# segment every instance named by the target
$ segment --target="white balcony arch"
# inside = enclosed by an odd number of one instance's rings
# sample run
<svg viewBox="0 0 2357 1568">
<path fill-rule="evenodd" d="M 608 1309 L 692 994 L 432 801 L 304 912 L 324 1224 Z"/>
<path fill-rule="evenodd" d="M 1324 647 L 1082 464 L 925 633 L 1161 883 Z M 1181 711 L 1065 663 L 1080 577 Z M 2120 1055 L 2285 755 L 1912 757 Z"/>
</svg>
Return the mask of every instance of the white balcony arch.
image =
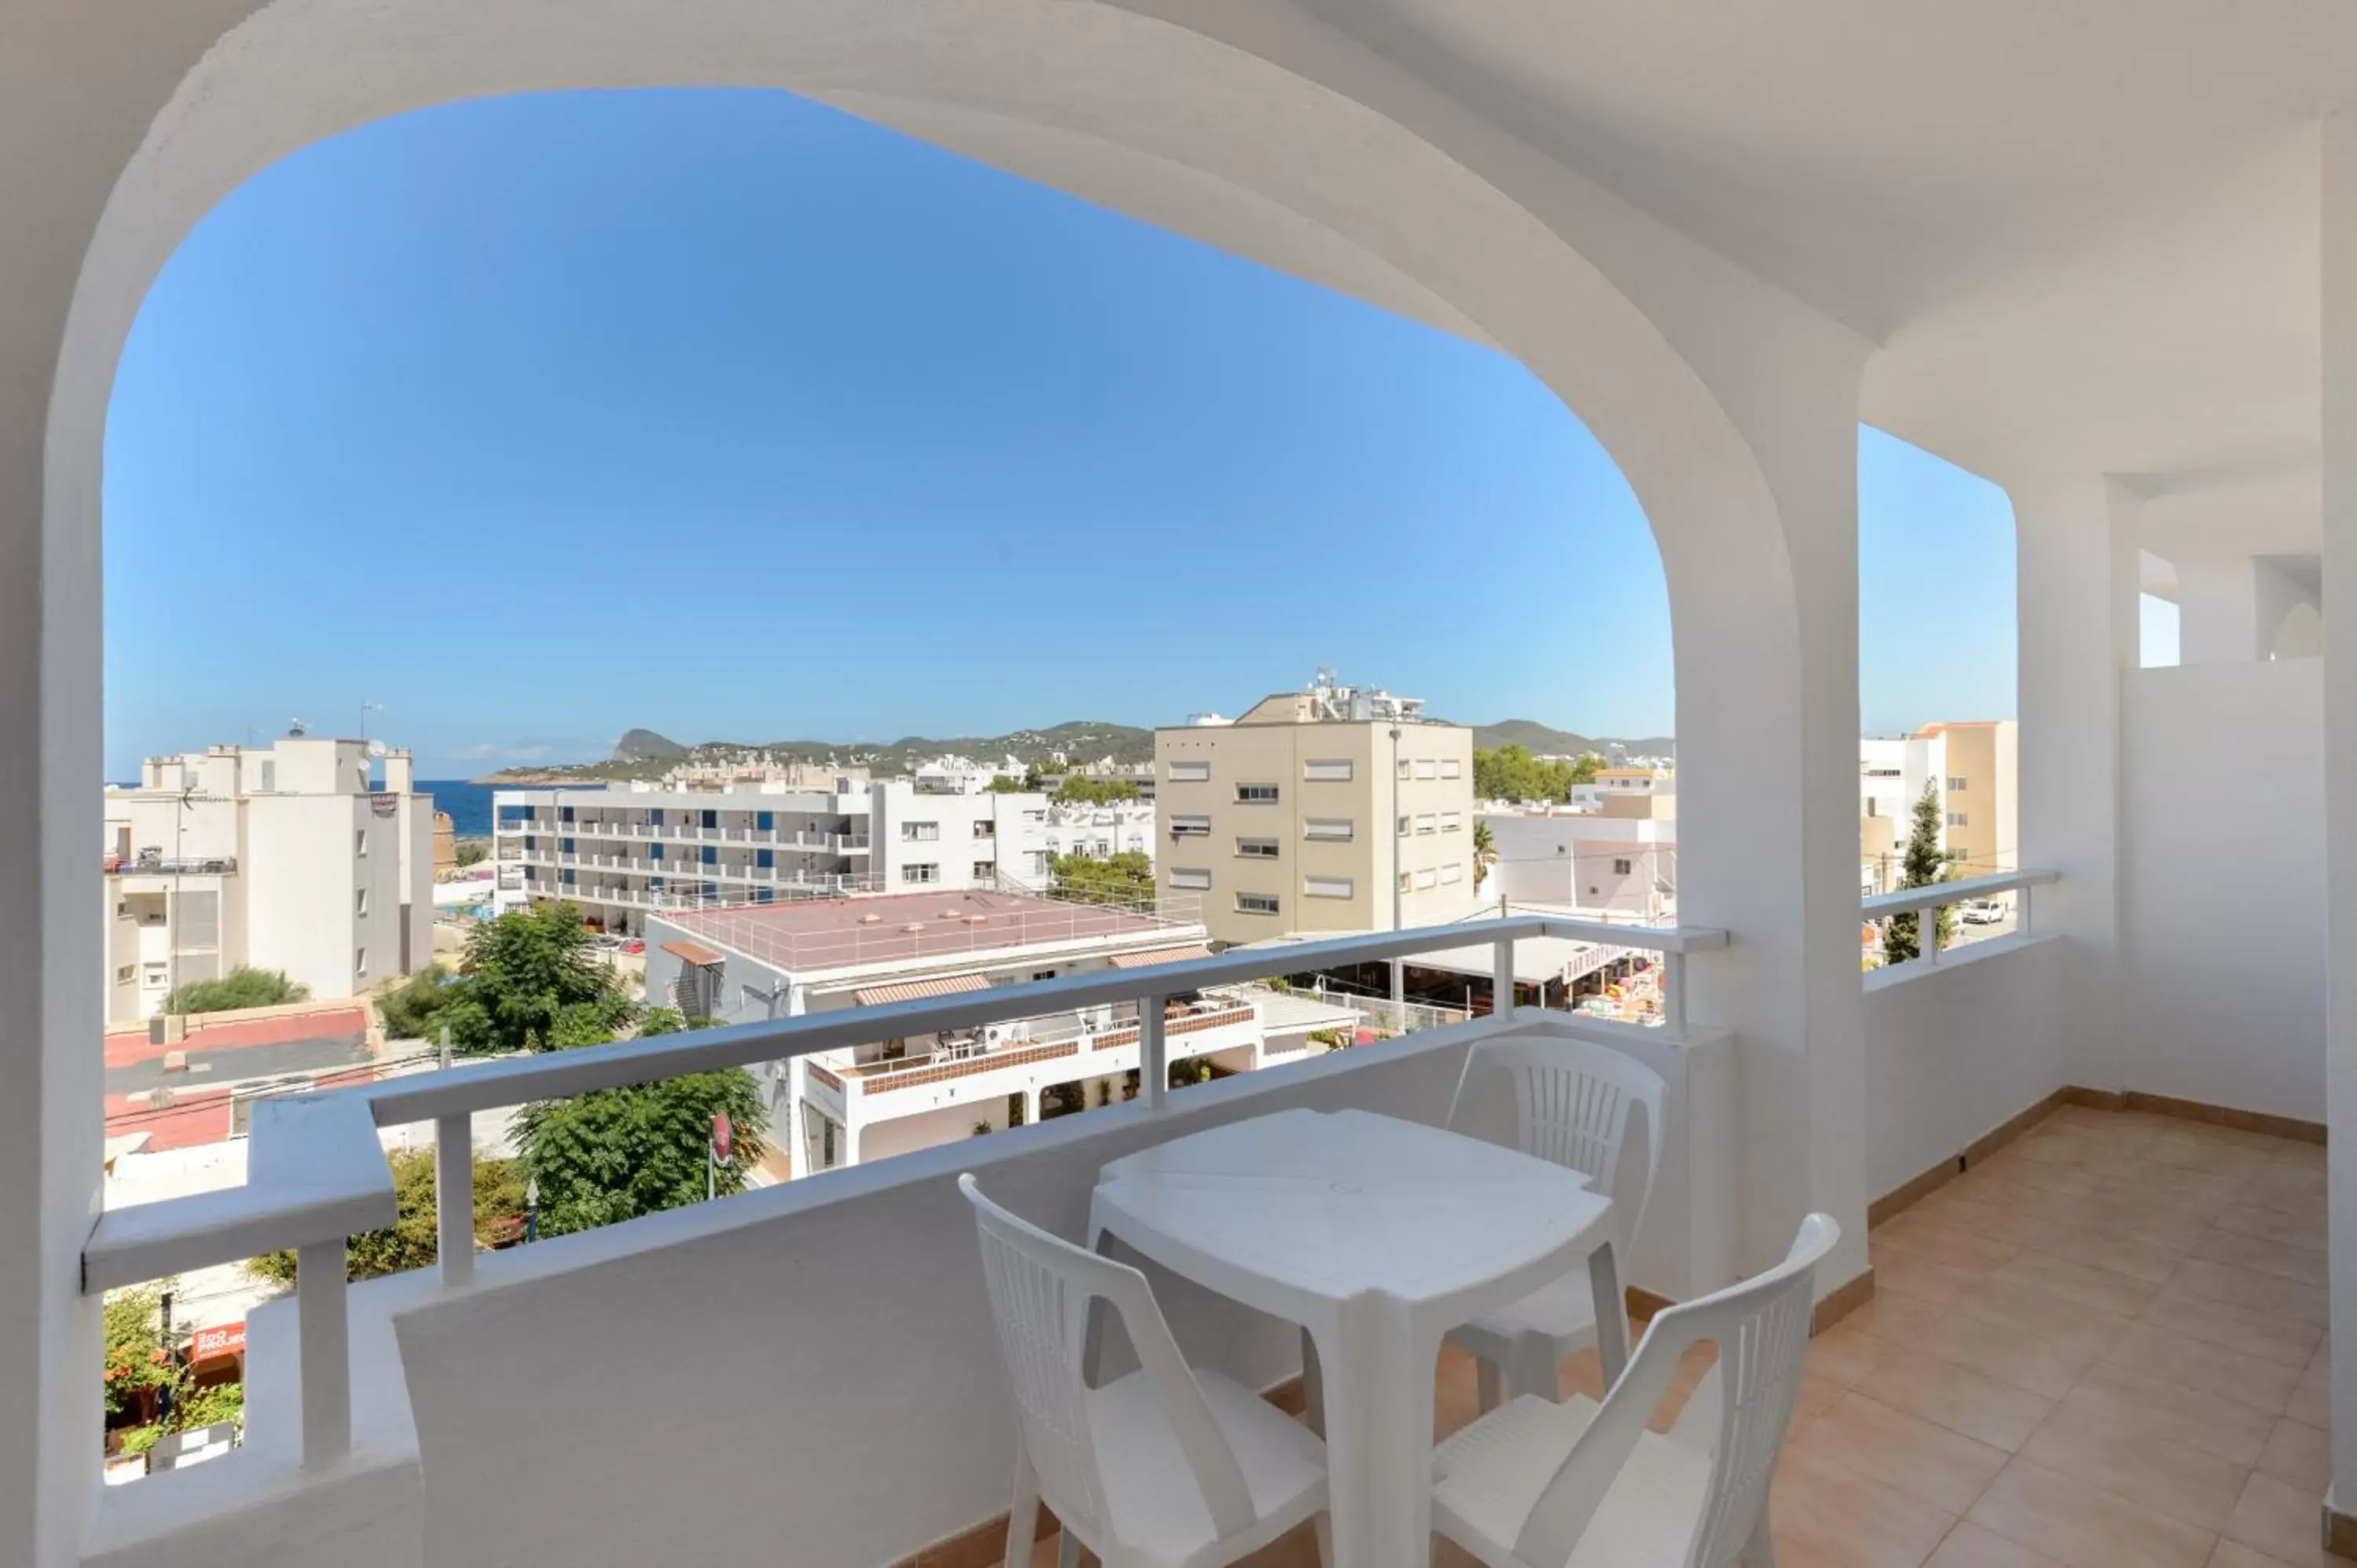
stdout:
<svg viewBox="0 0 2357 1568">
<path fill-rule="evenodd" d="M 24 1090 L 0 1115 L 0 1190 L 38 1195 L 45 1262 L 38 1280 L 1 1286 L 0 1316 L 39 1316 L 44 1330 L 0 1350 L 0 1373 L 90 1363 L 95 1326 L 71 1264 L 97 1184 L 99 1063 L 86 1047 L 97 1026 L 95 886 L 80 849 L 95 838 L 99 757 L 101 453 L 114 362 L 148 286 L 175 245 L 215 203 L 268 162 L 356 124 L 465 96 L 592 87 L 741 85 L 791 90 L 1495 346 L 1519 359 L 1585 421 L 1620 466 L 1656 531 L 1671 598 L 1684 769 L 1684 917 L 1732 931 L 1736 945 L 1695 972 L 1695 1013 L 1743 1035 L 1749 1250 L 1763 1258 L 1805 1208 L 1832 1209 L 1854 1236 L 1824 1279 L 1836 1286 L 1864 1268 L 1859 1015 L 1855 963 L 1856 414 L 1867 343 L 1509 136 L 1350 38 L 1270 16 L 1217 18 L 1248 48 L 1116 7 L 1034 0 L 809 0 L 755 5 L 737 0 L 286 0 L 183 18 L 108 44 L 115 92 L 93 100 L 88 144 L 41 166 L 44 182 L 12 214 L 54 237 L 12 281 L 0 349 L 0 554 L 1 650 L 0 827 L 45 854 L 0 871 L 0 983 L 39 1002 L 39 1023 L 0 1047 Z M 59 1453 L 86 1452 L 96 1414 L 70 1374 L 40 1380 Z M 41 1530 L 69 1533 L 80 1475 L 45 1475 Z M 24 450 L 27 429 L 46 428 L 40 459 Z"/>
</svg>

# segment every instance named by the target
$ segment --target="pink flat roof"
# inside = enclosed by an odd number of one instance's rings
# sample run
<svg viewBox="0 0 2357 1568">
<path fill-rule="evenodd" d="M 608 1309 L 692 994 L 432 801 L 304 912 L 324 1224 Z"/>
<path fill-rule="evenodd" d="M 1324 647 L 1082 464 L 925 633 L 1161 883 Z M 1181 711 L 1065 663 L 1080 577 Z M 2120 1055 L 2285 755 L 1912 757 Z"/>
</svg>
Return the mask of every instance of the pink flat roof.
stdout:
<svg viewBox="0 0 2357 1568">
<path fill-rule="evenodd" d="M 834 897 L 666 912 L 659 918 L 752 957 L 803 969 L 848 967 L 865 963 L 950 958 L 968 951 L 1134 935 L 1153 936 L 1186 924 L 1124 908 L 1080 904 L 1021 894 L 961 890 Z"/>
</svg>

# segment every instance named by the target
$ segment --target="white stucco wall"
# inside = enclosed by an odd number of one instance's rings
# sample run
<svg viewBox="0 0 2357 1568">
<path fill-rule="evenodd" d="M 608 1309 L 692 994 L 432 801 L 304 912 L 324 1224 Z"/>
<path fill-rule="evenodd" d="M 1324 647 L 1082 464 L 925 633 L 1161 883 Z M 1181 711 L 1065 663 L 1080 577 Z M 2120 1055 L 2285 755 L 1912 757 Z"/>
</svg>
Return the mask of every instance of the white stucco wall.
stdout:
<svg viewBox="0 0 2357 1568">
<path fill-rule="evenodd" d="M 2065 945 L 2057 940 L 2002 940 L 1973 948 L 1932 970 L 1902 969 L 1878 972 L 1865 980 L 1867 1173 L 1871 1194 L 1884 1196 L 2064 1085 L 2059 974 Z"/>
<path fill-rule="evenodd" d="M 2322 662 L 2305 660 L 2194 665 L 2127 671 L 2122 703 L 2124 1084 L 2126 1088 L 2320 1122 L 2324 1110 L 2325 866 L 2317 851 L 2323 821 Z"/>
</svg>

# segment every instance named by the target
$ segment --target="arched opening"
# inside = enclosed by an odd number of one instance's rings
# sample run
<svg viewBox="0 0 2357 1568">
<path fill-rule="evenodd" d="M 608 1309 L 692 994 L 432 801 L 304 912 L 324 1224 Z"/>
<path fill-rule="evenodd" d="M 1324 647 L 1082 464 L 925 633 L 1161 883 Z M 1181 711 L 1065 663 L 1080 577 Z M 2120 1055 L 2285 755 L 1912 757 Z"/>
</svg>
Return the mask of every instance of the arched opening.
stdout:
<svg viewBox="0 0 2357 1568">
<path fill-rule="evenodd" d="M 1481 171 L 1380 111 L 1229 47 L 1136 17 L 1010 3 L 915 19 L 867 6 L 811 7 L 809 15 L 575 16 L 561 7 L 369 9 L 331 5 L 265 11 L 201 63 L 118 184 L 81 274 L 51 406 L 39 595 L 44 716 L 96 707 L 100 426 L 118 350 L 148 282 L 180 236 L 213 201 L 272 157 L 397 110 L 486 93 L 576 86 L 718 81 L 797 89 L 1501 347 L 1584 417 L 1626 474 L 1659 539 L 1674 606 L 1683 762 L 1707 783 L 1684 803 L 1682 905 L 1736 935 L 1737 947 L 1695 969 L 1695 1001 L 1705 1014 L 1742 1025 L 1749 1156 L 1742 1249 L 1764 1258 L 1803 1206 L 1863 1208 L 1839 1105 L 1856 1003 L 1824 983 L 1848 967 L 1824 938 L 1855 918 L 1839 828 L 1848 817 L 1820 732 L 1855 733 L 1842 699 L 1817 690 L 1855 641 L 1848 615 L 1803 624 L 1803 594 L 1847 598 L 1843 572 L 1800 585 L 1775 487 L 1714 387 L 1737 386 L 1739 348 L 1687 341 L 1717 378 L 1711 382 L 1572 241 L 1584 221 L 1500 162 Z M 1847 417 L 1821 431 L 1782 431 L 1766 464 L 1810 522 L 1847 511 Z M 67 803 L 102 775 L 95 718 L 46 720 L 41 755 L 58 823 L 91 817 Z M 55 970 L 97 970 L 87 901 L 64 847 L 40 886 Z M 68 1048 L 97 1017 L 61 985 L 44 1012 L 45 1091 L 60 1103 L 97 1076 Z M 1805 368 L 1812 418 L 1854 389 L 1857 355 L 1847 340 L 1824 345 Z M 50 1169 L 86 1168 L 94 1123 L 43 1145 Z M 1761 394 L 1740 387 L 1729 395 L 1750 429 L 1774 426 Z M 1792 1137 L 1814 1115 L 1829 1129 L 1823 1139 Z M 1644 261 L 1621 252 L 1618 275 L 1641 275 Z M 1840 474 L 1816 461 L 1820 449 L 1844 452 Z M 1232 112 L 1200 113 L 1207 94 Z"/>
</svg>

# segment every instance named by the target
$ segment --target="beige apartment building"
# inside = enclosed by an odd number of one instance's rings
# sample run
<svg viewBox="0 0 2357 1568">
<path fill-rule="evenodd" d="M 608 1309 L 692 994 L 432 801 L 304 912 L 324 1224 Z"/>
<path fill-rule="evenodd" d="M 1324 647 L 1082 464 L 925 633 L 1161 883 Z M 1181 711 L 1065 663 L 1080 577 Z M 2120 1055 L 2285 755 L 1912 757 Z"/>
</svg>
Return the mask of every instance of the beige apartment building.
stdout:
<svg viewBox="0 0 2357 1568">
<path fill-rule="evenodd" d="M 1945 848 L 1958 876 L 1982 875 L 2017 868 L 2018 843 L 2018 725 L 2014 720 L 1931 724 L 1917 733 L 1923 738 L 1943 737 L 1945 743 L 1943 786 L 1945 818 Z"/>
<path fill-rule="evenodd" d="M 1420 700 L 1341 685 L 1322 675 L 1308 691 L 1271 695 L 1234 722 L 1209 718 L 1156 731 L 1158 884 L 1166 893 L 1200 897 L 1202 921 L 1216 942 L 1231 946 L 1289 934 L 1405 929 L 1463 918 L 1477 903 L 1471 730 L 1423 718 Z"/>
</svg>

